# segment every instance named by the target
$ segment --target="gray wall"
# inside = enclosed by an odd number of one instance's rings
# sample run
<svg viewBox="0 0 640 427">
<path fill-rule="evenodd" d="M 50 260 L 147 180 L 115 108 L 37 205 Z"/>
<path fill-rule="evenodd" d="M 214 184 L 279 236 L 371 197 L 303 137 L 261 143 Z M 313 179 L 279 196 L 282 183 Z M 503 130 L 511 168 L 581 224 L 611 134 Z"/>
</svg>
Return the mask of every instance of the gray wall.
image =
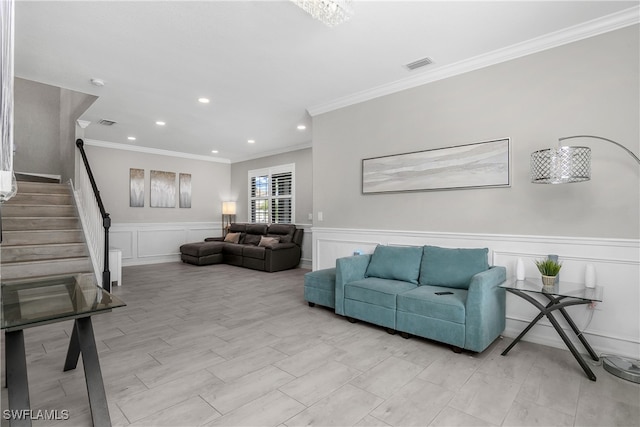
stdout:
<svg viewBox="0 0 640 427">
<path fill-rule="evenodd" d="M 221 202 L 228 199 L 230 184 L 230 165 L 228 164 L 115 149 L 86 145 L 87 156 L 90 162 L 105 208 L 109 212 L 114 223 L 135 223 L 139 222 L 152 223 L 175 222 L 221 222 Z M 150 208 L 150 174 L 151 170 L 165 171 L 179 173 L 190 173 L 192 182 L 192 208 L 186 208 L 161 208 Z M 129 206 L 129 168 L 145 169 L 145 206 L 136 208 Z"/>
<path fill-rule="evenodd" d="M 237 201 L 237 214 L 236 218 L 238 222 L 248 221 L 248 171 L 286 164 L 295 164 L 295 222 L 299 224 L 309 224 L 308 215 L 312 213 L 312 182 L 313 178 L 312 167 L 312 149 L 310 148 L 290 152 L 231 164 L 231 199 Z"/>
<path fill-rule="evenodd" d="M 627 28 L 330 112 L 313 117 L 313 207 L 316 214 L 322 212 L 325 221 L 314 223 L 320 227 L 351 228 L 588 237 L 639 238 L 640 168 L 628 154 L 613 145 L 589 139 L 575 140 L 569 145 L 585 145 L 592 148 L 592 181 L 568 185 L 538 185 L 529 183 L 529 161 L 531 151 L 556 146 L 558 137 L 580 134 L 593 134 L 617 140 L 636 153 L 640 153 L 639 25 Z M 361 160 L 365 158 L 479 142 L 509 136 L 512 142 L 512 187 L 506 188 L 366 195 L 361 195 Z"/>
<path fill-rule="evenodd" d="M 60 88 L 22 79 L 16 77 L 14 89 L 15 95 L 14 118 L 14 135 L 15 147 L 14 168 L 15 172 L 24 172 L 54 174 L 61 174 L 61 163 L 58 155 L 60 128 Z"/>
<path fill-rule="evenodd" d="M 74 177 L 75 123 L 80 116 L 98 97 L 93 96 L 20 78 L 15 78 L 14 95 L 14 138 L 15 144 L 14 171 L 19 172 L 37 173 L 59 175 L 66 181 Z"/>
</svg>

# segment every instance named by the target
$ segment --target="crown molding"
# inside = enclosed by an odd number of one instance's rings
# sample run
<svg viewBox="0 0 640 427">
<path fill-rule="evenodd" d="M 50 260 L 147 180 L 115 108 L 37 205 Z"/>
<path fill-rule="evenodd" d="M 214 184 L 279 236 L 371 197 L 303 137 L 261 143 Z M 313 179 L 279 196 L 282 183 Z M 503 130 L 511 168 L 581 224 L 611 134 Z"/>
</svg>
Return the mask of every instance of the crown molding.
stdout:
<svg viewBox="0 0 640 427">
<path fill-rule="evenodd" d="M 345 107 L 401 91 L 490 66 L 595 36 L 640 23 L 640 5 L 634 7 L 561 30 L 484 54 L 427 71 L 416 76 L 399 80 L 327 102 L 309 107 L 307 111 L 312 117 Z"/>
<path fill-rule="evenodd" d="M 266 151 L 258 153 L 254 156 L 249 156 L 234 158 L 231 161 L 231 163 L 236 163 L 258 159 L 275 155 L 283 154 L 308 148 L 312 148 L 312 143 L 310 140 L 309 142 L 292 146 L 286 147 L 281 149 Z"/>
<path fill-rule="evenodd" d="M 86 145 L 119 150 L 138 152 L 148 154 L 152 154 L 165 156 L 182 158 L 218 163 L 230 164 L 231 162 L 229 159 L 192 154 L 140 146 L 129 145 L 92 139 L 83 139 Z"/>
</svg>

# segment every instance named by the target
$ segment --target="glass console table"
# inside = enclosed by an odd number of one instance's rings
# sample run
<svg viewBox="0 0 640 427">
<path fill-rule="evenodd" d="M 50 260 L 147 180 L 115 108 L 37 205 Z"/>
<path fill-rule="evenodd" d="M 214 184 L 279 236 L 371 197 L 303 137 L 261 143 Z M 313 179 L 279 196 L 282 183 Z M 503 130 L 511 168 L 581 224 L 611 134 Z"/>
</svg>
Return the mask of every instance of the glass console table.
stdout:
<svg viewBox="0 0 640 427">
<path fill-rule="evenodd" d="M 23 329 L 74 319 L 74 325 L 64 366 L 64 372 L 75 368 L 82 353 L 87 388 L 93 423 L 96 426 L 110 426 L 111 424 L 91 320 L 92 315 L 111 311 L 114 308 L 126 305 L 119 299 L 98 286 L 92 274 L 80 274 L 72 276 L 58 276 L 1 283 L 2 303 L 1 326 L 5 333 L 6 379 L 8 390 L 9 409 L 12 415 L 10 422 L 11 426 L 31 426 L 31 417 Z"/>
<path fill-rule="evenodd" d="M 546 316 L 554 328 L 591 381 L 596 381 L 596 377 L 562 328 L 552 313 L 557 310 L 562 315 L 594 361 L 599 361 L 598 357 L 565 309 L 569 306 L 602 302 L 603 289 L 600 285 L 593 288 L 586 288 L 584 284 L 565 282 L 560 282 L 550 287 L 543 286 L 540 278 L 535 279 L 527 279 L 520 281 L 513 280 L 504 282 L 501 286 L 507 291 L 524 299 L 536 307 L 540 312 L 510 345 L 501 353 L 504 357 L 540 319 Z M 546 306 L 532 295 L 543 295 L 549 302 Z"/>
</svg>

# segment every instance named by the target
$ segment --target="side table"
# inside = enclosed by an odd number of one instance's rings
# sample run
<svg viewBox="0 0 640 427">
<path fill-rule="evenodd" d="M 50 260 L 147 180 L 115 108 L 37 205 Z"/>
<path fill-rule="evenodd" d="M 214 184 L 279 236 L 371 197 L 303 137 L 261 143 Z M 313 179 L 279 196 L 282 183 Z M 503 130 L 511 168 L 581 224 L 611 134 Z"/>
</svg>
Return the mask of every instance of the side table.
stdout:
<svg viewBox="0 0 640 427">
<path fill-rule="evenodd" d="M 111 424 L 91 319 L 92 315 L 108 312 L 114 308 L 125 306 L 123 302 L 97 285 L 94 274 L 80 274 L 72 276 L 53 276 L 1 284 L 2 302 L 1 326 L 5 334 L 6 378 L 11 426 L 31 426 L 31 415 L 24 338 L 24 329 L 67 320 L 74 319 L 74 325 L 64 366 L 64 371 L 75 369 L 80 355 L 82 355 L 90 408 L 94 426 L 110 426 Z"/>
<path fill-rule="evenodd" d="M 501 285 L 507 291 L 524 299 L 541 311 L 507 348 L 502 353 L 502 357 L 506 355 L 543 316 L 547 318 L 590 380 L 596 381 L 596 376 L 577 350 L 554 316 L 553 311 L 559 311 L 591 357 L 594 361 L 598 362 L 599 358 L 573 320 L 565 309 L 568 306 L 588 304 L 596 302 L 602 302 L 603 289 L 600 285 L 593 288 L 587 288 L 582 284 L 566 282 L 560 282 L 551 287 L 544 287 L 540 279 L 527 279 L 520 281 L 507 281 Z M 548 299 L 549 303 L 545 305 L 532 296 L 536 294 L 541 295 Z"/>
</svg>

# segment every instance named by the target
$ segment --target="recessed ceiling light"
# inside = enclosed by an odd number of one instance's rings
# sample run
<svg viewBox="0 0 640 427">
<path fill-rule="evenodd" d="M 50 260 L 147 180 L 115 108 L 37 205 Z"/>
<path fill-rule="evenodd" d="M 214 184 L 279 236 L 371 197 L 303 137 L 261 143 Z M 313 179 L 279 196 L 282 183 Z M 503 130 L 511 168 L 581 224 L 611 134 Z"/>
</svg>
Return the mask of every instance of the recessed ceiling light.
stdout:
<svg viewBox="0 0 640 427">
<path fill-rule="evenodd" d="M 247 142 L 251 144 L 255 143 L 255 140 L 251 139 L 250 138 Z"/>
<path fill-rule="evenodd" d="M 220 151 L 217 150 L 212 150 L 211 153 L 216 154 Z"/>
<path fill-rule="evenodd" d="M 167 124 L 163 121 L 156 121 L 156 124 L 160 126 L 163 126 Z"/>
<path fill-rule="evenodd" d="M 300 130 L 305 130 L 306 128 L 306 126 L 302 124 L 301 124 L 297 126 L 297 129 Z"/>
<path fill-rule="evenodd" d="M 133 141 L 137 140 L 135 139 L 137 138 L 133 136 L 130 136 L 126 139 Z"/>
<path fill-rule="evenodd" d="M 104 80 L 97 78 L 92 78 L 90 81 L 92 85 L 96 86 L 97 87 L 103 87 L 105 84 Z"/>
<path fill-rule="evenodd" d="M 211 103 L 210 102 L 210 100 L 208 98 L 202 97 L 198 99 L 198 102 L 205 104 Z"/>
</svg>

